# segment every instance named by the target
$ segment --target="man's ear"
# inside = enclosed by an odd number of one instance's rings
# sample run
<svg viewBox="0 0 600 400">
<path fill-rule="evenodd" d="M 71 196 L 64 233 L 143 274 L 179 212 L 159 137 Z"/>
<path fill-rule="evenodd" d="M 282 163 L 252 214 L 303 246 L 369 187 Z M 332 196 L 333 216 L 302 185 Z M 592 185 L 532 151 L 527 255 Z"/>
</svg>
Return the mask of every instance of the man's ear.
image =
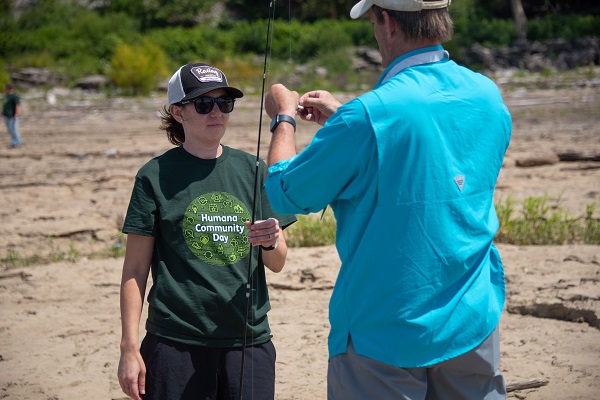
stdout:
<svg viewBox="0 0 600 400">
<path fill-rule="evenodd" d="M 395 18 L 390 17 L 390 16 L 386 10 L 383 10 L 382 13 L 383 18 L 383 22 L 385 26 L 385 31 L 387 36 L 391 38 L 392 36 L 396 34 L 398 30 L 398 26 L 396 21 Z"/>
</svg>

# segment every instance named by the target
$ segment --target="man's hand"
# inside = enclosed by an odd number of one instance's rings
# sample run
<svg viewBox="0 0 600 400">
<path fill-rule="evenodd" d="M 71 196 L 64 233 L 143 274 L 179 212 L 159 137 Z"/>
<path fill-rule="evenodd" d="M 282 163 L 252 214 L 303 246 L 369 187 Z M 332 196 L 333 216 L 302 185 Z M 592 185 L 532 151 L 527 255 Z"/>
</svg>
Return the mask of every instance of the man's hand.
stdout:
<svg viewBox="0 0 600 400">
<path fill-rule="evenodd" d="M 274 84 L 266 95 L 265 98 L 265 109 L 270 118 L 274 118 L 276 114 L 285 114 L 294 117 L 298 106 L 299 95 L 296 91 L 291 91 L 281 84 Z"/>
<path fill-rule="evenodd" d="M 342 103 L 327 91 L 319 90 L 315 90 L 307 93 L 300 97 L 299 104 L 304 108 L 304 112 L 299 114 L 303 120 L 314 122 L 322 126 L 332 114 L 334 114 Z"/>
</svg>

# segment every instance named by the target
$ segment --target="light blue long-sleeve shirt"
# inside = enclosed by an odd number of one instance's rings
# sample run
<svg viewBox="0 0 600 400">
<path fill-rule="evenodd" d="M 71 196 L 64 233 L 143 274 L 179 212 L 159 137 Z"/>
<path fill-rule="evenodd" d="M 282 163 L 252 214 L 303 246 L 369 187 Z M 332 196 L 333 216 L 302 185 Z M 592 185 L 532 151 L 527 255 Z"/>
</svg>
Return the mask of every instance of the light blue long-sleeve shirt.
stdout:
<svg viewBox="0 0 600 400">
<path fill-rule="evenodd" d="M 500 256 L 492 242 L 498 226 L 493 200 L 494 187 L 511 135 L 511 118 L 498 89 L 491 80 L 447 60 L 409 67 L 384 82 L 383 77 L 398 63 L 413 55 L 442 48 L 438 46 L 418 50 L 398 58 L 383 74 L 375 89 L 343 105 L 316 134 L 313 140 L 299 155 L 270 166 L 266 189 L 273 208 L 280 213 L 304 214 L 319 211 L 330 203 L 337 221 L 336 246 L 342 263 L 329 306 L 330 322 L 329 357 L 345 352 L 349 333 L 358 354 L 398 367 L 428 366 L 464 354 L 479 345 L 498 324 L 505 298 L 504 274 Z"/>
</svg>

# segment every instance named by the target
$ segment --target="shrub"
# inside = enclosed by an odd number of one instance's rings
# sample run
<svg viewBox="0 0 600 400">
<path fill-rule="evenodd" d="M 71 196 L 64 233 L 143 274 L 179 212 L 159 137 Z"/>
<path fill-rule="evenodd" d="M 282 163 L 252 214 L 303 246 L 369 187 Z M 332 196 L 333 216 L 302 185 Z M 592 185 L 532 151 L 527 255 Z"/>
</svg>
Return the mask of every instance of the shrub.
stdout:
<svg viewBox="0 0 600 400">
<path fill-rule="evenodd" d="M 213 64 L 240 57 L 246 59 L 264 55 L 268 21 L 264 18 L 238 21 L 225 15 L 219 20 L 208 20 L 208 13 L 199 24 L 197 18 L 216 1 L 194 2 L 186 0 L 177 4 L 130 0 L 102 2 L 94 10 L 75 0 L 41 0 L 24 7 L 19 17 L 14 17 L 14 1 L 7 2 L 4 13 L 0 13 L 0 57 L 11 70 L 32 66 L 49 68 L 73 81 L 87 74 L 105 74 L 117 48 L 122 43 L 141 43 L 143 37 L 162 49 L 171 69 L 192 61 L 205 61 Z M 314 82 L 336 90 L 363 88 L 360 84 L 353 83 L 361 77 L 347 64 L 344 49 L 352 45 L 377 47 L 370 21 L 364 20 L 347 20 L 346 6 L 339 4 L 331 8 L 313 1 L 295 4 L 301 11 L 293 15 L 304 22 L 294 19 L 287 21 L 287 13 L 273 21 L 270 54 L 274 67 L 280 67 L 288 74 L 293 64 L 308 64 L 325 66 L 332 71 L 336 68 L 335 79 L 314 78 Z M 463 0 L 451 6 L 455 29 L 454 40 L 444 44 L 454 59 L 461 59 L 460 51 L 476 42 L 489 47 L 510 45 L 516 37 L 513 20 L 507 14 L 507 5 L 499 0 L 484 4 L 475 0 Z M 528 19 L 528 40 L 545 40 L 560 37 L 571 40 L 588 36 L 597 36 L 600 31 L 600 18 L 591 11 L 581 15 L 542 11 Z M 252 16 L 265 15 L 268 8 L 265 3 L 264 13 L 248 1 L 230 0 L 229 4 L 240 6 L 245 10 L 253 10 Z M 310 23 L 309 14 L 323 18 Z M 328 15 L 339 15 L 341 19 L 326 19 Z M 311 77 L 302 77 L 301 82 L 308 82 Z M 288 10 L 284 4 L 279 10 Z"/>
<path fill-rule="evenodd" d="M 372 25 L 369 21 L 357 20 L 353 20 L 349 21 L 339 21 L 340 26 L 346 33 L 351 39 L 353 45 L 358 46 L 367 46 L 377 48 L 377 43 L 374 36 L 373 31 Z"/>
<path fill-rule="evenodd" d="M 4 61 L 0 59 L 0 86 L 3 88 L 10 80 L 10 75 L 7 69 Z"/>
<path fill-rule="evenodd" d="M 117 46 L 115 53 L 111 61 L 109 75 L 114 84 L 129 91 L 133 94 L 146 94 L 156 87 L 159 81 L 167 76 L 168 72 L 165 55 L 159 47 L 147 40 L 141 45 L 135 45 L 121 44 Z"/>
<path fill-rule="evenodd" d="M 234 42 L 231 32 L 210 28 L 208 29 L 201 26 L 190 28 L 177 27 L 171 28 L 155 29 L 147 34 L 148 40 L 161 48 L 172 65 L 172 67 L 177 67 L 184 64 L 195 61 L 214 62 L 222 59 L 234 53 Z"/>
<path fill-rule="evenodd" d="M 302 215 L 298 216 L 298 221 L 286 229 L 286 242 L 289 247 L 309 247 L 335 244 L 335 237 L 336 223 L 333 213 L 329 206 L 321 218 L 316 214 Z"/>
<path fill-rule="evenodd" d="M 245 93 L 249 94 L 253 91 L 258 91 L 258 89 L 262 84 L 262 74 L 264 66 L 262 60 L 259 61 L 255 58 L 238 56 L 240 57 L 229 57 L 224 60 L 218 61 L 212 64 L 224 71 L 230 84 L 238 88 L 242 88 Z"/>
<path fill-rule="evenodd" d="M 543 17 L 531 19 L 528 23 L 528 39 L 542 41 L 552 39 L 558 37 L 571 40 L 587 36 L 597 36 L 600 31 L 600 16 L 592 15 L 564 15 L 550 14 Z"/>
<path fill-rule="evenodd" d="M 352 39 L 349 34 L 344 31 L 339 23 L 333 23 L 332 21 L 323 20 L 310 24 L 304 24 L 304 28 L 299 33 L 298 43 L 295 43 L 298 61 L 305 62 L 311 59 L 316 55 L 321 55 L 341 49 L 350 47 L 352 44 Z"/>
<path fill-rule="evenodd" d="M 519 216 L 516 212 L 517 203 L 509 197 L 504 203 L 495 204 L 500 226 L 495 238 L 495 242 L 520 245 L 559 245 L 577 243 L 600 245 L 600 218 L 594 217 L 595 204 L 587 205 L 585 216 L 574 218 L 556 204 L 550 204 L 548 196 L 541 197 L 528 197 L 522 202 Z M 304 247 L 328 245 L 335 243 L 336 222 L 332 211 L 328 208 L 321 221 L 316 214 L 300 215 L 297 222 L 286 230 L 286 239 L 289 247 Z"/>
<path fill-rule="evenodd" d="M 57 70 L 74 79 L 88 74 L 105 73 L 105 66 L 110 59 L 117 44 L 122 40 L 134 41 L 141 37 L 138 24 L 124 13 L 114 13 L 103 15 L 74 4 L 67 4 L 49 0 L 41 2 L 34 7 L 25 10 L 21 16 L 10 24 L 1 23 L 0 28 L 0 54 L 6 53 L 6 58 L 13 68 L 32 67 L 47 67 Z"/>
<path fill-rule="evenodd" d="M 468 40 L 472 43 L 479 43 L 485 46 L 491 47 L 508 46 L 516 39 L 516 32 L 513 20 L 495 19 L 481 19 L 479 20 L 471 20 L 466 27 L 467 32 L 463 32 L 462 34 L 468 35 Z"/>
<path fill-rule="evenodd" d="M 583 242 L 587 244 L 596 245 L 600 244 L 600 218 L 594 218 L 595 204 L 591 204 L 586 207 L 585 225 L 583 229 Z"/>
<path fill-rule="evenodd" d="M 348 72 L 353 71 L 353 61 L 350 47 L 343 47 L 338 49 L 324 52 L 320 51 L 308 64 L 311 68 L 310 73 L 306 74 L 301 86 L 306 90 L 311 90 L 315 87 L 325 90 L 333 91 L 338 90 L 346 90 L 350 87 L 355 87 L 368 81 L 361 74 Z M 317 73 L 317 68 L 325 68 L 326 74 Z"/>
<path fill-rule="evenodd" d="M 588 205 L 585 218 L 572 218 L 567 212 L 556 205 L 551 206 L 548 201 L 548 197 L 528 197 L 522 202 L 521 217 L 515 216 L 515 202 L 509 198 L 503 204 L 495 205 L 500 225 L 495 239 L 497 242 L 521 245 L 559 245 L 573 243 L 600 244 L 600 219 L 593 217 L 594 205 Z"/>
<path fill-rule="evenodd" d="M 236 52 L 245 53 L 264 54 L 266 37 L 268 24 L 267 20 L 254 20 L 256 21 L 241 22 L 233 26 L 231 32 L 235 45 Z M 272 23 L 272 34 L 280 36 L 287 28 L 287 25 L 279 23 Z M 280 44 L 280 40 L 276 40 L 273 37 L 272 42 L 276 44 Z"/>
<path fill-rule="evenodd" d="M 112 246 L 109 247 L 108 252 L 110 256 L 114 258 L 123 257 L 125 254 L 127 235 L 120 230 L 119 230 L 115 241 Z"/>
</svg>

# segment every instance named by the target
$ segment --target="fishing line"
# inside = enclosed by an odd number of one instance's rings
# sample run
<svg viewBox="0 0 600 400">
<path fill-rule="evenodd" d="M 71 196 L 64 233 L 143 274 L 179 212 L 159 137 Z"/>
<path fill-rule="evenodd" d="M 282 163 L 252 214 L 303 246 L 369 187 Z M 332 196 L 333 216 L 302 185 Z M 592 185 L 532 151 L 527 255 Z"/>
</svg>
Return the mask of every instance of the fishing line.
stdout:
<svg viewBox="0 0 600 400">
<path fill-rule="evenodd" d="M 255 172 L 253 200 L 251 219 L 251 224 L 255 223 L 259 173 L 260 159 L 260 151 L 265 92 L 265 85 L 267 73 L 267 65 L 270 53 L 272 37 L 271 28 L 271 21 L 274 20 L 275 0 L 270 0 L 269 6 L 268 22 L 264 56 L 262 85 L 260 111 L 259 120 L 257 146 Z M 245 351 L 247 347 L 247 336 L 249 317 L 251 286 L 251 279 L 253 252 L 254 249 L 251 245 L 249 255 L 248 264 L 246 290 L 246 300 L 244 320 L 242 353 L 241 354 L 241 365 L 239 389 L 239 400 L 242 400 L 243 396 L 244 367 L 245 361 Z"/>
</svg>

